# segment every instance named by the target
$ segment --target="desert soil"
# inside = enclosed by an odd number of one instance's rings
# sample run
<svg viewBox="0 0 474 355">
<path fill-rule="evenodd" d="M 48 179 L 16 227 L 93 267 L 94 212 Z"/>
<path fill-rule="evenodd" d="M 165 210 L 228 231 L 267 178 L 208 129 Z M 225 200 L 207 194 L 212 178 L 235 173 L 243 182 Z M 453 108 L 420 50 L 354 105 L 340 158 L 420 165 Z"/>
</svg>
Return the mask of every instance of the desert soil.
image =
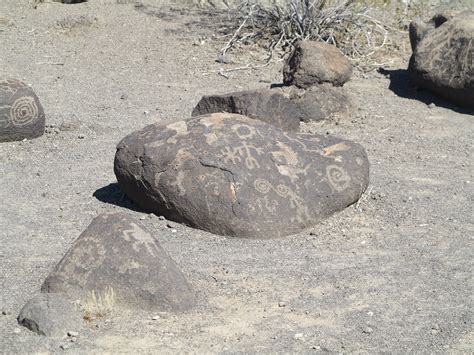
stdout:
<svg viewBox="0 0 474 355">
<path fill-rule="evenodd" d="M 112 169 L 116 143 L 130 132 L 154 122 L 187 118 L 202 95 L 265 87 L 282 81 L 280 61 L 259 70 L 237 71 L 228 79 L 215 73 L 220 69 L 244 65 L 246 59 L 235 57 L 236 64 L 219 64 L 215 60 L 226 39 L 213 36 L 218 21 L 208 14 L 193 11 L 181 4 L 147 0 L 140 6 L 108 0 L 98 0 L 76 5 L 41 4 L 35 9 L 25 0 L 0 0 L 0 77 L 18 78 L 32 84 L 47 113 L 47 133 L 36 140 L 0 144 L 0 344 L 0 352 L 13 353 L 69 351 L 78 353 L 111 352 L 175 353 L 374 352 L 474 352 L 473 311 L 473 172 L 472 168 L 473 114 L 460 110 L 410 86 L 406 75 L 407 55 L 393 57 L 384 74 L 357 72 L 346 86 L 354 106 L 347 115 L 321 122 L 302 125 L 301 131 L 336 135 L 357 141 L 366 147 L 371 164 L 371 184 L 361 201 L 303 233 L 280 239 L 254 240 L 227 238 L 202 232 L 138 211 L 120 192 Z M 164 313 L 154 320 L 156 313 L 115 311 L 105 319 L 89 322 L 74 343 L 40 336 L 18 325 L 15 319 L 24 303 L 39 292 L 41 283 L 79 235 L 99 213 L 125 210 L 153 231 L 166 251 L 176 260 L 197 292 L 199 304 L 193 311 L 183 314 Z"/>
</svg>

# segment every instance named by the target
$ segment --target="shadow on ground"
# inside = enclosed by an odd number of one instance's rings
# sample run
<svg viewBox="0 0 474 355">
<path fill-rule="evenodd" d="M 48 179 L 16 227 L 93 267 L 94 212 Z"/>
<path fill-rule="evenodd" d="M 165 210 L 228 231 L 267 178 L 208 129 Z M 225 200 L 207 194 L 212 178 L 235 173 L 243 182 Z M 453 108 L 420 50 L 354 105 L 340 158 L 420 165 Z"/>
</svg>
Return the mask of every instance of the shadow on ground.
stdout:
<svg viewBox="0 0 474 355">
<path fill-rule="evenodd" d="M 132 210 L 138 212 L 147 213 L 147 211 L 143 210 L 127 197 L 122 191 L 117 183 L 112 183 L 108 185 L 98 189 L 92 195 L 100 201 L 105 203 L 114 205 Z"/>
<path fill-rule="evenodd" d="M 397 69 L 393 70 L 381 68 L 379 72 L 390 79 L 389 89 L 398 96 L 401 97 L 420 101 L 428 105 L 432 103 L 437 106 L 449 109 L 462 114 L 474 114 L 473 110 L 459 107 L 436 96 L 427 90 L 421 89 L 411 82 L 408 70 L 402 69 Z"/>
</svg>

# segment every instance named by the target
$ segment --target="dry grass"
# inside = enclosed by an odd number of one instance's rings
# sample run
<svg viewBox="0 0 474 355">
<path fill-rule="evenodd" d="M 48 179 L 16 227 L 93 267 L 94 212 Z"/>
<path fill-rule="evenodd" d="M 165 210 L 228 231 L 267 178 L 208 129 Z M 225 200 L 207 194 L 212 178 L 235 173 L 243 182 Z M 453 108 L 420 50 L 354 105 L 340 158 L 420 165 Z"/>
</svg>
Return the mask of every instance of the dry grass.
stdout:
<svg viewBox="0 0 474 355">
<path fill-rule="evenodd" d="M 82 305 L 82 309 L 84 313 L 84 319 L 90 321 L 95 319 L 99 319 L 104 318 L 112 312 L 115 306 L 116 302 L 116 296 L 115 292 L 112 287 L 107 287 L 103 292 L 96 291 L 92 291 L 89 296 Z"/>
</svg>

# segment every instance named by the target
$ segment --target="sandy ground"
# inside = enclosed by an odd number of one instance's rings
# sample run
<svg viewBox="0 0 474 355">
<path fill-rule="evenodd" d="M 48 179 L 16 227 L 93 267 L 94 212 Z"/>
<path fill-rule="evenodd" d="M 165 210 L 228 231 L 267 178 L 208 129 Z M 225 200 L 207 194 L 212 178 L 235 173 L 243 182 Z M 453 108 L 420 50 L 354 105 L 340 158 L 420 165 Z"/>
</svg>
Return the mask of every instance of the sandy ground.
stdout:
<svg viewBox="0 0 474 355">
<path fill-rule="evenodd" d="M 130 132 L 152 122 L 189 117 L 192 109 L 202 95 L 262 87 L 281 82 L 281 61 L 258 71 L 238 71 L 229 80 L 214 73 L 224 65 L 214 62 L 223 39 L 212 38 L 214 19 L 156 1 L 139 7 L 102 0 L 77 5 L 43 4 L 34 10 L 25 0 L 0 0 L 0 76 L 22 79 L 32 84 L 47 112 L 47 133 L 37 140 L 0 144 L 0 312 L 0 352 L 11 353 L 67 351 L 82 353 L 105 352 L 186 353 L 363 352 L 474 352 L 473 311 L 473 222 L 472 115 L 450 106 L 410 87 L 405 73 L 407 57 L 395 60 L 386 74 L 357 74 L 346 86 L 354 105 L 349 115 L 321 123 L 302 125 L 302 131 L 334 134 L 357 141 L 366 147 L 371 163 L 371 185 L 361 201 L 304 233 L 281 239 L 245 240 L 219 237 L 140 213 L 120 193 L 112 170 L 116 143 Z M 147 312 L 114 312 L 105 320 L 90 322 L 74 343 L 39 336 L 16 324 L 16 316 L 24 303 L 38 292 L 42 281 L 96 214 L 121 210 L 141 219 L 181 267 L 198 294 L 199 306 L 187 314 L 163 314 L 156 320 Z M 178 230 L 173 234 L 167 223 Z"/>
</svg>

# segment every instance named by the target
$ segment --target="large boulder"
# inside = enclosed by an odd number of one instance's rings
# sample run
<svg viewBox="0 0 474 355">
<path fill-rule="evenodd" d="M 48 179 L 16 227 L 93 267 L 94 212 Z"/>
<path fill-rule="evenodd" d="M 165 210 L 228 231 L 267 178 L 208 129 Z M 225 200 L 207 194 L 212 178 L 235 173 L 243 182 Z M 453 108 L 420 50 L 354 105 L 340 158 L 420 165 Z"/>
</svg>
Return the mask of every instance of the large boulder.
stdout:
<svg viewBox="0 0 474 355">
<path fill-rule="evenodd" d="M 155 238 L 130 217 L 123 213 L 102 214 L 94 219 L 88 227 L 78 238 L 53 271 L 44 282 L 41 291 L 66 294 L 71 299 L 79 299 L 84 303 L 90 298 L 109 298 L 109 303 L 114 303 L 118 307 L 133 309 L 158 310 L 186 310 L 194 304 L 194 296 L 184 276 L 175 263 L 166 253 Z"/>
<path fill-rule="evenodd" d="M 305 122 L 322 120 L 332 116 L 336 113 L 343 112 L 347 110 L 349 100 L 342 88 L 337 88 L 327 84 L 311 87 L 308 91 L 294 87 L 286 87 L 235 92 L 221 95 L 207 95 L 202 97 L 192 112 L 192 116 L 197 116 L 205 114 L 224 112 L 239 114 L 271 124 L 283 130 L 291 132 L 299 131 L 299 121 Z"/>
<path fill-rule="evenodd" d="M 437 15 L 425 27 L 412 23 L 410 31 L 414 51 L 410 60 L 409 69 L 410 74 L 415 83 L 458 105 L 474 109 L 474 12 L 466 11 L 455 16 Z M 438 22 L 434 21 L 438 17 Z"/>
<path fill-rule="evenodd" d="M 298 41 L 294 49 L 287 59 L 283 69 L 283 80 L 286 85 L 295 85 L 301 88 L 307 88 L 311 86 L 323 83 L 329 83 L 335 86 L 341 86 L 350 79 L 352 72 L 352 67 L 349 61 L 337 47 L 323 42 L 309 41 Z"/>
<path fill-rule="evenodd" d="M 66 337 L 68 331 L 72 331 L 76 332 L 82 328 L 83 323 L 81 313 L 71 301 L 59 294 L 51 293 L 47 294 L 39 294 L 27 302 L 16 319 L 19 323 L 37 334 L 52 337 L 62 338 Z"/>
<path fill-rule="evenodd" d="M 118 144 L 114 168 L 119 185 L 127 195 L 141 207 L 179 222 L 217 234 L 242 237 L 271 238 L 296 233 L 355 202 L 367 187 L 369 175 L 369 164 L 364 149 L 356 143 L 329 136 L 319 136 L 286 132 L 264 122 L 239 115 L 222 113 L 194 117 L 187 121 L 180 121 L 167 125 L 153 124 L 127 136 Z"/>
<path fill-rule="evenodd" d="M 35 138 L 43 135 L 45 126 L 45 117 L 43 108 L 38 98 L 30 87 L 21 81 L 13 79 L 0 80 L 0 142 L 19 141 L 19 140 Z"/>
</svg>

